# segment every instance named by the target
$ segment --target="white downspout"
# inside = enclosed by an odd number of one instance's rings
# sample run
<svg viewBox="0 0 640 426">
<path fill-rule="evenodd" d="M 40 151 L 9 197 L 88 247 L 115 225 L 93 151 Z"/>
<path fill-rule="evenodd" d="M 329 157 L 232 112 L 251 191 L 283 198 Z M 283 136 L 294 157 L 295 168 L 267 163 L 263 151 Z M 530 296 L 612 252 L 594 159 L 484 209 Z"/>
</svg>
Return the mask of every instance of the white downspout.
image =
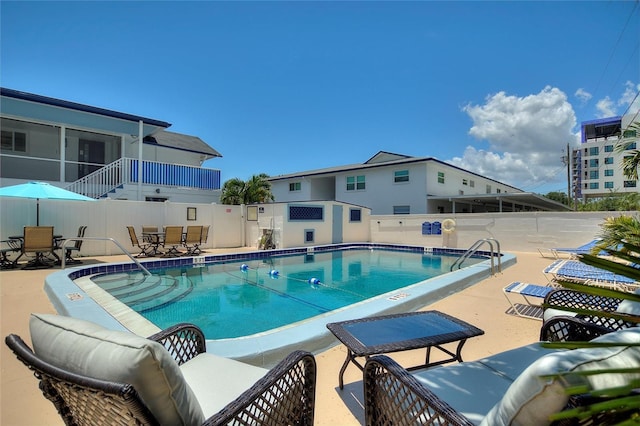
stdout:
<svg viewBox="0 0 640 426">
<path fill-rule="evenodd" d="M 143 156 L 143 121 L 139 119 L 138 140 L 139 145 L 138 150 L 138 184 L 137 193 L 138 191 L 137 197 L 138 201 L 142 201 L 142 186 L 143 170 L 142 166 L 143 166 L 142 162 Z"/>
</svg>

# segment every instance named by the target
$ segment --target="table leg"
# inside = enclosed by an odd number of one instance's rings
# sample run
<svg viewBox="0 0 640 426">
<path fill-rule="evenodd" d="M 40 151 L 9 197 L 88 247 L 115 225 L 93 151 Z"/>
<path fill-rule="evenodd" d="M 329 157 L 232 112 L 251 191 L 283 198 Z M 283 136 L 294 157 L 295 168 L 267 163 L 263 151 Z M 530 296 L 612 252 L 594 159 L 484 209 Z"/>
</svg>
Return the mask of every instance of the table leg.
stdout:
<svg viewBox="0 0 640 426">
<path fill-rule="evenodd" d="M 344 387 L 343 378 L 344 372 L 345 372 L 348 365 L 353 359 L 353 355 L 352 351 L 348 349 L 346 358 L 340 370 L 339 375 L 339 388 L 342 390 Z"/>
</svg>

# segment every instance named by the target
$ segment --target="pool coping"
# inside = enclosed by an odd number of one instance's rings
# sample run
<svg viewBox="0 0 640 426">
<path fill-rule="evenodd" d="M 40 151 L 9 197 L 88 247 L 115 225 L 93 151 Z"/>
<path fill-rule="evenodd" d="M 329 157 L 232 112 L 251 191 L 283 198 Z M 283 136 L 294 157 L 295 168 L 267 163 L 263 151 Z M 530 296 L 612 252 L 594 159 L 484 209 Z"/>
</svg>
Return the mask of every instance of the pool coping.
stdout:
<svg viewBox="0 0 640 426">
<path fill-rule="evenodd" d="M 327 323 L 370 316 L 414 311 L 481 281 L 491 275 L 491 262 L 488 258 L 483 261 L 454 271 L 438 277 L 428 279 L 404 288 L 386 293 L 356 304 L 276 329 L 244 337 L 214 340 L 207 340 L 207 351 L 218 355 L 269 368 L 273 366 L 290 352 L 301 347 L 304 341 L 304 349 L 317 354 L 340 343 L 326 328 Z M 73 267 L 50 274 L 45 279 L 45 292 L 57 312 L 62 315 L 88 320 L 114 330 L 129 330 L 90 297 L 72 280 L 89 275 L 136 270 L 138 266 L 133 261 L 97 265 Z M 145 267 L 173 267 L 240 260 L 262 259 L 271 256 L 317 253 L 338 249 L 363 249 L 398 250 L 434 254 L 464 254 L 466 250 L 405 245 L 364 243 L 347 243 L 320 246 L 232 253 L 228 254 L 167 259 L 151 259 L 140 261 Z M 501 253 L 501 268 L 507 267 L 517 262 L 515 254 Z M 490 257 L 490 252 L 478 251 L 476 255 Z"/>
</svg>

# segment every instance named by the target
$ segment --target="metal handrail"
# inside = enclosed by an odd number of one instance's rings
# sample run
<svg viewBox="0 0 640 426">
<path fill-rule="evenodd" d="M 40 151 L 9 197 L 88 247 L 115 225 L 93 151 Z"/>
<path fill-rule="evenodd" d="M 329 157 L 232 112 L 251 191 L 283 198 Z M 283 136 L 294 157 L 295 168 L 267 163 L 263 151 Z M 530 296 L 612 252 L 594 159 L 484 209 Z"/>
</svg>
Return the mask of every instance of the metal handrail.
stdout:
<svg viewBox="0 0 640 426">
<path fill-rule="evenodd" d="M 68 242 L 73 241 L 85 241 L 89 240 L 100 241 L 111 241 L 122 250 L 122 252 L 130 258 L 143 272 L 145 274 L 149 276 L 153 276 L 138 260 L 134 258 L 130 252 L 116 240 L 114 238 L 106 237 L 69 237 L 71 238 L 65 239 L 61 247 L 62 251 L 61 262 L 61 269 L 65 269 L 66 265 L 66 260 L 65 249 Z"/>
<path fill-rule="evenodd" d="M 462 255 L 451 265 L 450 270 L 452 272 L 457 264 L 459 270 L 461 268 L 464 261 L 475 254 L 480 246 L 485 243 L 489 244 L 491 250 L 491 254 L 490 258 L 491 262 L 491 275 L 495 274 L 495 270 L 494 255 L 498 260 L 498 272 L 501 272 L 501 258 L 500 243 L 496 239 L 492 238 L 485 238 L 477 241 Z M 497 246 L 497 251 L 495 250 L 494 245 L 494 241 Z"/>
</svg>

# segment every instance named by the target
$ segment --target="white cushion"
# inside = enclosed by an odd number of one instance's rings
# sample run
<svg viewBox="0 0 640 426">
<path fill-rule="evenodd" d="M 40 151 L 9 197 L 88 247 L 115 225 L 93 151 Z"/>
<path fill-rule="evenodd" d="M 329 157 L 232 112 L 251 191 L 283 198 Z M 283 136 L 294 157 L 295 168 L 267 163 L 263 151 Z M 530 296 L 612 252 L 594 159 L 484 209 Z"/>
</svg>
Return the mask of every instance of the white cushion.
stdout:
<svg viewBox="0 0 640 426">
<path fill-rule="evenodd" d="M 440 399 L 444 401 L 474 424 L 479 424 L 489 411 L 504 394 L 512 382 L 502 375 L 476 362 L 464 362 L 458 364 L 413 371 L 412 375 L 422 384 L 437 395 Z"/>
<path fill-rule="evenodd" d="M 640 302 L 637 302 L 625 299 L 626 300 L 622 300 L 616 310 L 619 313 L 623 313 L 638 316 L 640 316 Z M 640 288 L 636 290 L 634 292 L 635 295 L 640 295 Z"/>
<path fill-rule="evenodd" d="M 45 361 L 68 371 L 98 379 L 116 382 L 132 384 L 152 413 L 161 424 L 184 425 L 201 424 L 205 419 L 196 398 L 184 379 L 177 364 L 161 344 L 127 332 L 109 330 L 93 323 L 69 317 L 45 314 L 32 314 L 30 321 L 30 331 L 34 352 Z"/>
<path fill-rule="evenodd" d="M 547 425 L 551 414 L 561 411 L 568 401 L 563 384 L 555 379 L 545 379 L 540 376 L 575 371 L 586 371 L 610 368 L 627 368 L 640 365 L 640 347 L 615 346 L 607 348 L 587 348 L 551 353 L 542 357 L 523 372 L 514 382 L 500 401 L 491 410 L 481 424 L 489 426 L 509 425 Z M 638 373 L 592 375 L 584 379 L 594 389 L 624 385 L 632 378 L 640 379 L 640 367 Z M 593 340 L 600 342 L 640 342 L 640 328 L 634 327 L 603 335 Z"/>
<path fill-rule="evenodd" d="M 197 356 L 179 367 L 186 381 L 193 391 L 206 418 L 218 412 L 252 386 L 269 371 L 268 370 L 208 353 L 204 353 Z"/>
<path fill-rule="evenodd" d="M 528 367 L 537 360 L 547 354 L 558 350 L 553 349 L 543 348 L 539 342 L 538 342 L 506 351 L 475 361 L 482 364 L 491 369 L 503 375 L 511 381 L 515 381 L 520 374 Z"/>
</svg>

